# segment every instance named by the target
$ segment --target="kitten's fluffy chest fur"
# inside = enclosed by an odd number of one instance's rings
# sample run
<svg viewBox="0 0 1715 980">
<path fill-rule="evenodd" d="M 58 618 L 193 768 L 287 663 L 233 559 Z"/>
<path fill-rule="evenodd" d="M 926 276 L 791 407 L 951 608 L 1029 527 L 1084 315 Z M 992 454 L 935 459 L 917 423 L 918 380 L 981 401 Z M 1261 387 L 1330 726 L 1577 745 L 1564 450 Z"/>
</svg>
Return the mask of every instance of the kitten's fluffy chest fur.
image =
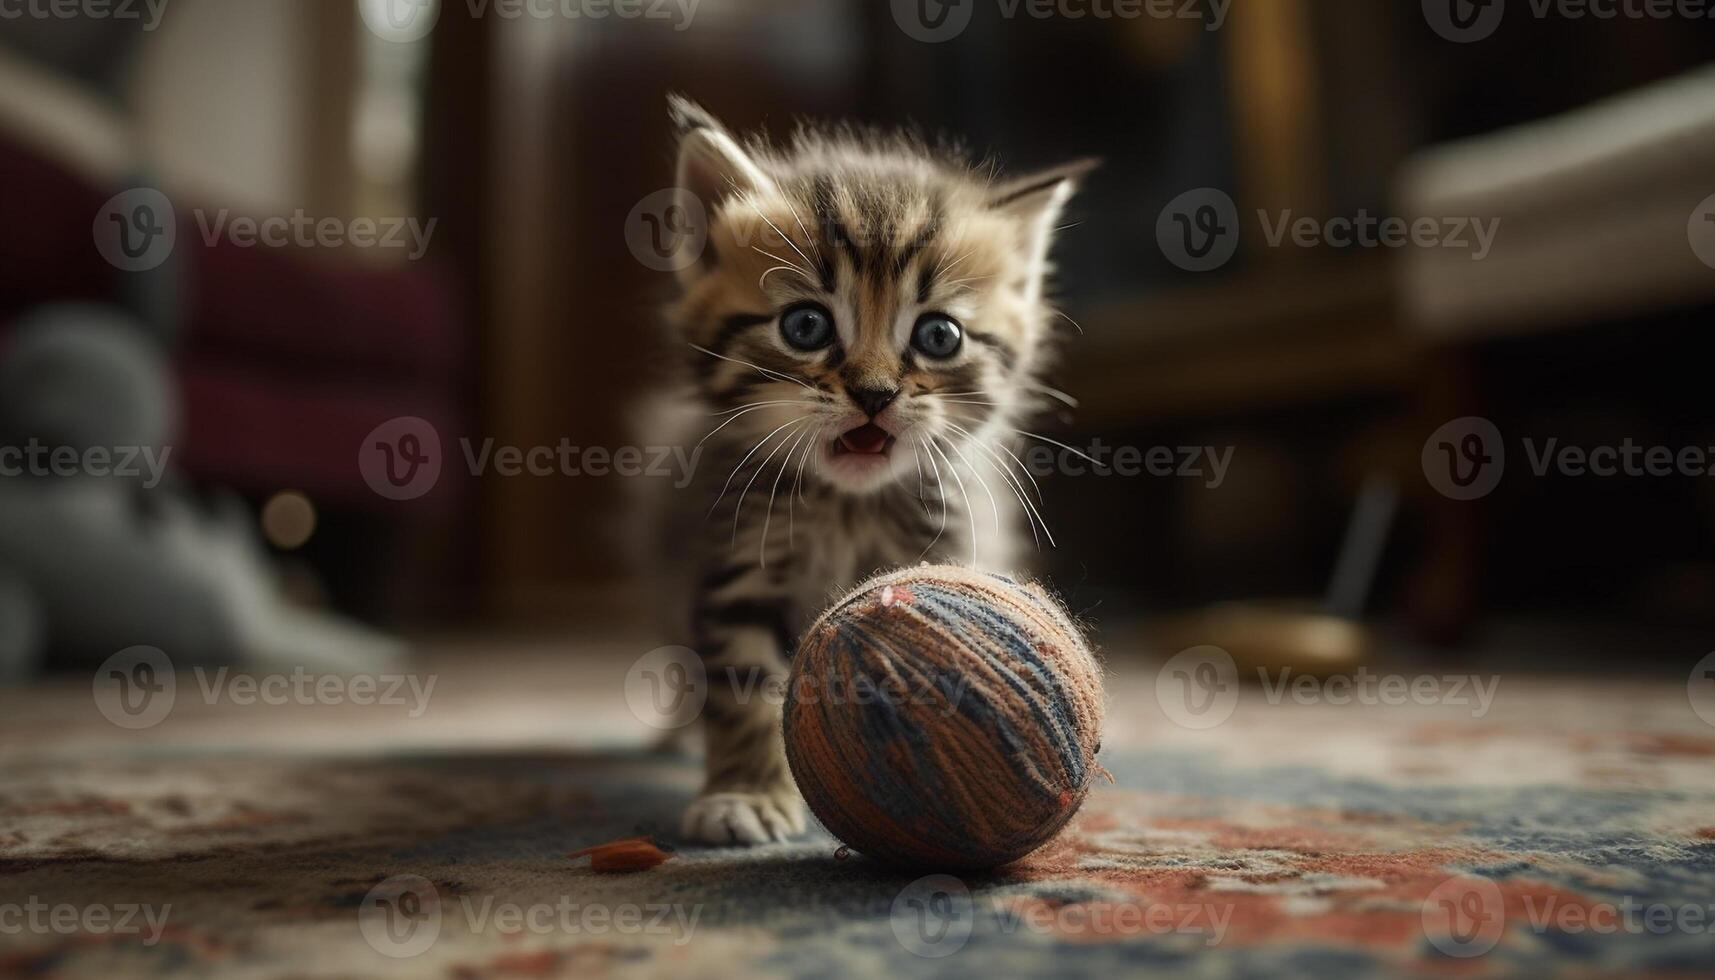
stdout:
<svg viewBox="0 0 1715 980">
<path fill-rule="evenodd" d="M 815 479 L 808 471 L 801 480 L 796 462 L 784 467 L 778 457 L 746 491 L 750 470 L 742 468 L 718 506 L 703 506 L 715 500 L 736 462 L 706 466 L 684 496 L 685 518 L 700 523 L 697 533 L 699 578 L 690 588 L 698 608 L 736 597 L 784 601 L 788 631 L 793 639 L 828 604 L 857 583 L 881 571 L 925 561 L 968 564 L 994 571 L 1014 570 L 1023 553 L 1016 499 L 996 495 L 994 508 L 983 494 L 967 502 L 943 463 L 939 478 L 926 462 L 921 482 L 914 472 L 879 492 L 857 496 L 802 481 Z M 718 461 L 738 460 L 752 447 L 735 443 L 708 455 Z M 975 478 L 966 470 L 960 478 L 974 483 Z"/>
</svg>

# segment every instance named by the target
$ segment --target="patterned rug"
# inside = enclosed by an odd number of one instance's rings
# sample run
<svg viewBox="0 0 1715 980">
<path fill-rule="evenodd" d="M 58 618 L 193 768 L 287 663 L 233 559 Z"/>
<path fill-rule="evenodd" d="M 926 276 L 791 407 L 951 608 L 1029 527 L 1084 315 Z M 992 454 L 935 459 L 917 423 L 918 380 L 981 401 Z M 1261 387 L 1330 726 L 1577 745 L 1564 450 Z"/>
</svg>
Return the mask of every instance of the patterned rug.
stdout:
<svg viewBox="0 0 1715 980">
<path fill-rule="evenodd" d="M 422 704 L 266 703 L 231 682 L 178 673 L 178 701 L 165 721 L 133 732 L 105 721 L 85 680 L 0 693 L 0 977 L 561 977 L 1081 976 L 1266 977 L 1710 976 L 1715 970 L 1715 728 L 1701 720 L 1683 684 L 1486 678 L 1402 677 L 1393 697 L 1324 685 L 1248 686 L 1213 717 L 1188 717 L 1153 664 L 1110 660 L 1110 720 L 1102 761 L 1112 773 L 1062 837 L 1021 864 L 986 876 L 916 878 L 879 868 L 820 833 L 791 844 L 741 851 L 678 847 L 659 868 L 627 874 L 600 874 L 570 852 L 619 838 L 650 834 L 672 848 L 677 814 L 698 783 L 695 758 L 656 750 L 619 693 L 633 648 L 619 641 L 572 653 L 499 650 L 429 662 L 433 694 Z"/>
</svg>

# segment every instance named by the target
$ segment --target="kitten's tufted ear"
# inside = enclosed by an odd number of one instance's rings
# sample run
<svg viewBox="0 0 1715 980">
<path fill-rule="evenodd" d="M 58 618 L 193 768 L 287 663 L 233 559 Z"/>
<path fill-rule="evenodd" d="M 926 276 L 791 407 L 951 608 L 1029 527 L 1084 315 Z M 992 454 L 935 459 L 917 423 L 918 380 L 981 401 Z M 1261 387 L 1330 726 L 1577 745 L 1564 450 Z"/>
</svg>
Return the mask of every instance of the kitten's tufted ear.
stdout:
<svg viewBox="0 0 1715 980">
<path fill-rule="evenodd" d="M 1039 298 L 1047 267 L 1055 226 L 1082 178 L 1101 164 L 1099 159 L 1088 158 L 998 183 L 991 188 L 988 206 L 1016 218 L 1024 228 L 1023 244 L 1029 266 L 1029 298 L 1033 301 Z"/>
<path fill-rule="evenodd" d="M 711 220 L 723 202 L 735 194 L 768 192 L 774 183 L 718 120 L 694 103 L 679 96 L 669 96 L 670 115 L 679 132 L 679 150 L 675 186 L 682 197 L 693 198 L 701 208 L 706 220 Z M 680 272 L 681 278 L 694 279 L 715 257 L 710 243 L 698 261 L 688 263 Z"/>
</svg>

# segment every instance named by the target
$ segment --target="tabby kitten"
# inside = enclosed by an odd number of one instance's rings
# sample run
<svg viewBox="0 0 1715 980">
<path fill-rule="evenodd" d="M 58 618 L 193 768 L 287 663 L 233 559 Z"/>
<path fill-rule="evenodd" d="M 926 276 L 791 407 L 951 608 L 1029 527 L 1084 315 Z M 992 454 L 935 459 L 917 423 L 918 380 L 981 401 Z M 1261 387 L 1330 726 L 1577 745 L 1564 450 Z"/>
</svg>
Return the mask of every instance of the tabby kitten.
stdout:
<svg viewBox="0 0 1715 980">
<path fill-rule="evenodd" d="M 1040 496 L 1016 455 L 1017 427 L 1038 401 L 1052 313 L 1042 299 L 1055 223 L 1087 163 L 1006 182 L 910 139 L 848 129 L 801 129 L 786 148 L 738 140 L 699 107 L 674 98 L 670 109 L 681 134 L 677 181 L 681 207 L 707 215 L 707 240 L 680 272 L 682 295 L 669 310 L 669 321 L 692 348 L 687 445 L 703 439 L 696 479 L 674 501 L 690 517 L 670 534 L 676 565 L 689 573 L 691 640 L 708 670 L 706 785 L 684 816 L 682 832 L 691 839 L 718 844 L 758 844 L 802 833 L 806 820 L 783 753 L 778 695 L 796 637 L 832 598 L 877 571 L 923 560 L 963 562 L 994 571 L 1014 570 L 1032 534 L 1050 540 L 1033 503 Z"/>
</svg>

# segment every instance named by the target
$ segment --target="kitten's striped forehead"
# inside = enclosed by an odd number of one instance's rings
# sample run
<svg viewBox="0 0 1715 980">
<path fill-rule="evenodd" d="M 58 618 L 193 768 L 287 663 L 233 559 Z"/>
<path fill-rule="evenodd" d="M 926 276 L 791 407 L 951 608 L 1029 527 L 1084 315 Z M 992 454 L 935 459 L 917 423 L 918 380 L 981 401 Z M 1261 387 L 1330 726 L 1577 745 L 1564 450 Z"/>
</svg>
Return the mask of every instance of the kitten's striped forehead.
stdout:
<svg viewBox="0 0 1715 980">
<path fill-rule="evenodd" d="M 709 205 L 707 246 L 696 266 L 681 275 L 687 290 L 674 315 L 697 346 L 800 380 L 829 393 L 878 390 L 918 393 L 991 391 L 1025 385 L 1044 367 L 1048 310 L 1040 300 L 1051 224 L 1072 178 L 1062 173 L 1006 183 L 951 156 L 939 155 L 908 139 L 845 130 L 805 131 L 784 149 L 756 141 L 742 146 L 701 115 L 681 157 L 681 181 Z M 792 349 L 780 336 L 780 317 L 807 302 L 828 312 L 838 341 L 810 352 Z M 929 315 L 953 320 L 964 341 L 950 356 L 925 356 L 914 342 L 914 327 Z M 730 362 L 725 369 L 704 373 L 710 397 L 736 395 L 751 386 Z"/>
</svg>

